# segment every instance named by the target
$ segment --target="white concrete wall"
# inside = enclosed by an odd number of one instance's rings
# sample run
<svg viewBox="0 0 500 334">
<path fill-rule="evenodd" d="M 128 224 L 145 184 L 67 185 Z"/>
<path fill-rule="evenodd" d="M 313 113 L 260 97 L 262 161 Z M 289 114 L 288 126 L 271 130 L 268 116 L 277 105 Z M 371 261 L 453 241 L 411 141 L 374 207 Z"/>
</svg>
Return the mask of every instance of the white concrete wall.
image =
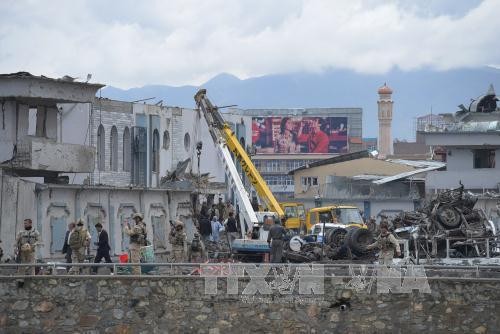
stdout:
<svg viewBox="0 0 500 334">
<path fill-rule="evenodd" d="M 13 256 L 14 245 L 16 233 L 23 228 L 23 219 L 30 218 L 41 235 L 41 245 L 38 250 L 38 258 L 63 258 L 63 254 L 51 252 L 51 244 L 63 241 L 53 239 L 54 234 L 64 237 L 67 224 L 79 218 L 83 218 L 87 222 L 91 222 L 91 218 L 100 217 L 104 228 L 109 232 L 113 254 L 119 254 L 126 249 L 127 241 L 122 244 L 122 231 L 124 218 L 128 219 L 133 212 L 143 212 L 148 231 L 148 239 L 153 240 L 153 228 L 151 222 L 152 216 L 164 216 L 165 244 L 168 249 L 157 249 L 158 252 L 171 250 L 166 238 L 170 230 L 169 220 L 181 219 L 186 222 L 190 237 L 192 237 L 193 226 L 191 212 L 188 208 L 190 204 L 190 192 L 172 192 L 136 189 L 128 190 L 93 188 L 82 189 L 73 187 L 38 185 L 42 190 L 35 192 L 35 183 L 23 181 L 19 178 L 2 175 L 0 179 L 0 201 L 1 205 L 0 220 L 0 237 L 5 256 Z M 59 234 L 53 232 L 53 220 L 59 220 Z M 95 234 L 94 226 L 89 226 L 91 233 Z"/>
<path fill-rule="evenodd" d="M 18 178 L 11 177 L 6 175 L 0 169 L 0 240 L 2 240 L 2 246 L 5 256 L 13 255 L 16 234 L 23 226 L 23 220 L 30 217 L 36 227 L 36 206 L 35 183 L 24 181 Z"/>
<path fill-rule="evenodd" d="M 473 153 L 472 149 L 468 148 L 464 148 L 450 147 L 447 151 L 447 171 L 456 171 L 473 170 Z"/>
<path fill-rule="evenodd" d="M 16 103 L 13 101 L 6 101 L 0 104 L 0 162 L 2 162 L 11 159 L 15 142 L 16 142 L 16 111 Z"/>
</svg>

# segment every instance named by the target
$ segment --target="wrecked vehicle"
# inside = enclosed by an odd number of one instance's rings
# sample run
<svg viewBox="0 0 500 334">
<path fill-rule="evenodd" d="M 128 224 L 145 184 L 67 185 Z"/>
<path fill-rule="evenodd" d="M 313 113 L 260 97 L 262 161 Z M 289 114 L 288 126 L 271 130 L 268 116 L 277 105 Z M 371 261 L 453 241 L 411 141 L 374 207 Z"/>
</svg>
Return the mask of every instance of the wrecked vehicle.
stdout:
<svg viewBox="0 0 500 334">
<path fill-rule="evenodd" d="M 310 234 L 303 236 L 295 236 L 290 239 L 286 246 L 284 255 L 287 260 L 291 262 L 306 262 L 327 260 L 350 259 L 363 257 L 368 254 L 366 250 L 366 246 L 373 241 L 373 235 L 364 223 L 358 208 L 353 206 L 328 206 L 309 210 L 307 220 Z M 312 226 L 311 222 L 318 222 Z"/>
<path fill-rule="evenodd" d="M 404 212 L 392 219 L 391 223 L 395 234 L 397 238 L 408 240 L 408 245 L 411 256 L 417 259 L 421 258 L 446 257 L 464 258 L 469 257 L 486 257 L 493 256 L 498 253 L 497 241 L 496 237 L 497 233 L 495 226 L 486 216 L 483 210 L 473 208 L 478 200 L 470 195 L 464 193 L 464 185 L 459 186 L 461 187 L 440 193 L 430 200 L 422 209 L 411 212 Z"/>
</svg>

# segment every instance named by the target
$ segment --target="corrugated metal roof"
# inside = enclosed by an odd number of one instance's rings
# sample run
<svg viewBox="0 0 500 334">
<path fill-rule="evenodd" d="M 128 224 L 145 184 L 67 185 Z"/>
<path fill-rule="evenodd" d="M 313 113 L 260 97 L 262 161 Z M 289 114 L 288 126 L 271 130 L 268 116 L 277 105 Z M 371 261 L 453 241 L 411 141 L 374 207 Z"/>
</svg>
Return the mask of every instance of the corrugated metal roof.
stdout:
<svg viewBox="0 0 500 334">
<path fill-rule="evenodd" d="M 431 166 L 429 166 L 425 168 L 417 169 L 413 171 L 402 173 L 396 175 L 383 178 L 379 180 L 373 181 L 373 183 L 378 185 L 387 183 L 393 181 L 403 179 L 413 175 L 415 175 L 426 172 L 434 170 L 436 170 L 445 166 L 447 165 L 444 163 L 435 163 Z"/>
</svg>

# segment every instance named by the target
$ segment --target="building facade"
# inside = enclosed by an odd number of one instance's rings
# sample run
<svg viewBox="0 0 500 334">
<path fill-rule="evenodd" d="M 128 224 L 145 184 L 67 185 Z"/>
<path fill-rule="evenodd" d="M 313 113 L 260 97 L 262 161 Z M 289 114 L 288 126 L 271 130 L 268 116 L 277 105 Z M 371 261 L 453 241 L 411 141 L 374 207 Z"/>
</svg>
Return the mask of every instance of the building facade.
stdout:
<svg viewBox="0 0 500 334">
<path fill-rule="evenodd" d="M 466 190 L 478 197 L 478 205 L 483 208 L 490 217 L 497 219 L 500 210 L 500 110 L 497 106 L 497 98 L 494 90 L 491 85 L 487 93 L 473 100 L 468 107 L 460 106 L 461 110 L 452 114 L 442 114 L 444 121 L 435 126 L 429 126 L 418 133 L 425 137 L 425 143 L 434 150 L 438 149 L 444 152 L 442 159 L 446 161 L 446 170 L 429 173 L 426 178 L 426 192 L 430 194 L 458 187 L 462 183 Z"/>
<path fill-rule="evenodd" d="M 292 170 L 319 160 L 325 159 L 345 153 L 359 151 L 362 146 L 362 108 L 301 108 L 297 109 L 222 109 L 225 118 L 231 125 L 243 146 L 246 147 L 255 165 L 278 200 L 285 201 L 294 197 L 294 179 L 287 173 Z"/>
<path fill-rule="evenodd" d="M 344 204 L 355 205 L 364 213 L 365 217 L 394 214 L 403 211 L 413 211 L 421 205 L 421 201 L 425 198 L 423 174 L 423 168 L 440 168 L 445 164 L 430 162 L 420 162 L 401 160 L 384 160 L 375 158 L 366 151 L 360 151 L 323 160 L 299 168 L 290 172 L 293 176 L 296 185 L 295 190 L 295 198 L 304 203 L 306 207 L 310 208 L 318 205 L 325 206 L 336 204 Z"/>
<path fill-rule="evenodd" d="M 212 159 L 216 154 L 215 145 L 208 138 L 208 131 L 196 110 L 108 100 L 95 98 L 96 93 L 103 85 L 78 82 L 71 78 L 54 79 L 22 72 L 0 76 L 1 125 L 0 130 L 0 238 L 6 257 L 12 257 L 16 235 L 23 227 L 23 219 L 30 218 L 41 235 L 41 243 L 36 257 L 45 259 L 64 258 L 61 252 L 68 223 L 82 218 L 96 241 L 95 223 L 100 222 L 110 235 L 112 254 L 117 255 L 127 250 L 129 239 L 123 233 L 123 226 L 130 221 L 131 213 L 140 212 L 144 214 L 149 237 L 158 255 L 167 252 L 170 246 L 167 241 L 171 221 L 179 219 L 185 223 L 189 238 L 193 235 L 194 226 L 193 221 L 194 209 L 200 200 L 207 199 L 226 192 L 223 169 L 218 159 Z M 195 146 L 200 140 L 204 143 L 199 162 L 199 169 Z M 193 182 L 190 175 L 205 175 L 206 183 Z M 91 242 L 90 252 L 94 254 L 95 248 Z"/>
</svg>

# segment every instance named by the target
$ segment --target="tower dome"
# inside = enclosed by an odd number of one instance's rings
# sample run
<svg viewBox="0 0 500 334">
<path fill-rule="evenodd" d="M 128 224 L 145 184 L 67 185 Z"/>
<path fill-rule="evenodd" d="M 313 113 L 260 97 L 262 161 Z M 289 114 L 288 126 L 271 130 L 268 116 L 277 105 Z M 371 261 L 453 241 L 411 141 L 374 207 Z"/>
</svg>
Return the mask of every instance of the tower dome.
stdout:
<svg viewBox="0 0 500 334">
<path fill-rule="evenodd" d="M 378 89 L 378 94 L 391 94 L 393 93 L 392 89 L 388 86 L 387 85 L 385 82 L 384 85 Z"/>
</svg>

